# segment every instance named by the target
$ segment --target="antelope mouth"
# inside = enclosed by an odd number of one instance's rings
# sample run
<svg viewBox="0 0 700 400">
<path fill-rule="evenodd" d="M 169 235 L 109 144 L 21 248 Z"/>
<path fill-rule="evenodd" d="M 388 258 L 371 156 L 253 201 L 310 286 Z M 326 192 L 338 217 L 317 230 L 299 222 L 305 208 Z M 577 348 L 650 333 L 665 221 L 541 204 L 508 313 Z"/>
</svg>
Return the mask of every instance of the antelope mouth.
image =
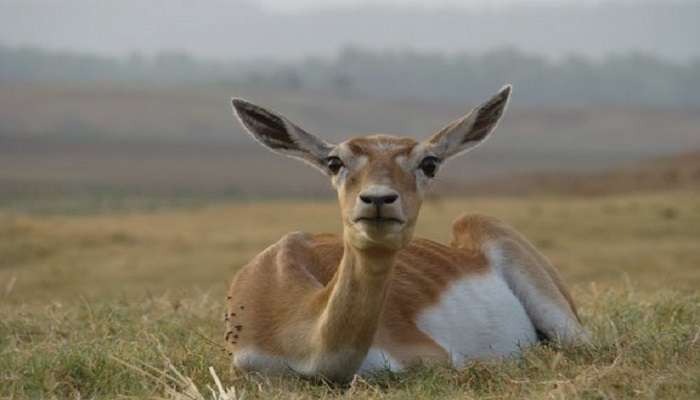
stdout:
<svg viewBox="0 0 700 400">
<path fill-rule="evenodd" d="M 379 216 L 375 217 L 361 217 L 357 218 L 352 222 L 356 223 L 360 223 L 362 222 L 374 225 L 395 224 L 401 225 L 405 222 L 400 219 L 392 217 L 386 217 Z"/>
</svg>

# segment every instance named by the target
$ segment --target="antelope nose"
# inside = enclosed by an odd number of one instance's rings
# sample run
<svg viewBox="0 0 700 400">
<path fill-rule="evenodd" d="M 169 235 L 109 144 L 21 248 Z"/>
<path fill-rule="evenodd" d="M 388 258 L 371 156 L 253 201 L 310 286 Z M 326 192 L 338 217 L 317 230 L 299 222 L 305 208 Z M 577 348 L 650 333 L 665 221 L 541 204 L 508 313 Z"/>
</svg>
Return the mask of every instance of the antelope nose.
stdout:
<svg viewBox="0 0 700 400">
<path fill-rule="evenodd" d="M 373 204 L 378 207 L 387 204 L 392 204 L 397 200 L 399 196 L 395 192 L 390 194 L 359 194 L 360 200 L 364 203 L 369 204 Z"/>
</svg>

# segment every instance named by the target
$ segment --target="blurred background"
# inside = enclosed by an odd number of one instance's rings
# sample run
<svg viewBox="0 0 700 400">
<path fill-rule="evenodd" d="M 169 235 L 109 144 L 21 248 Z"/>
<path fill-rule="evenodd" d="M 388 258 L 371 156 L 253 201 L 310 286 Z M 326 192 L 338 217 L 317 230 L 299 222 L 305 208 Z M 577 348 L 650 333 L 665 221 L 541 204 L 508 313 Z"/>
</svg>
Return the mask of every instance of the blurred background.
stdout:
<svg viewBox="0 0 700 400">
<path fill-rule="evenodd" d="M 204 398 L 215 385 L 210 372 L 216 370 L 225 386 L 235 385 L 234 398 L 697 398 L 700 391 L 700 99 L 700 0 L 0 0 L 0 398 Z M 512 101 L 495 134 L 486 144 L 442 167 L 434 189 L 422 207 L 415 235 L 448 244 L 453 220 L 464 212 L 496 216 L 522 232 L 562 273 L 596 346 L 581 352 L 547 345 L 512 363 L 477 363 L 457 372 L 443 367 L 356 381 L 346 388 L 307 381 L 248 378 L 230 368 L 230 358 L 221 350 L 227 288 L 237 270 L 289 231 L 341 233 L 338 205 L 327 178 L 300 162 L 268 152 L 247 135 L 232 115 L 231 96 L 242 97 L 274 110 L 330 142 L 378 132 L 424 138 L 496 93 L 506 82 L 514 85 Z M 195 383 L 205 396 L 191 394 Z"/>
<path fill-rule="evenodd" d="M 691 151 L 700 148 L 700 2 L 689 0 L 408 1 L 320 0 L 230 0 L 184 1 L 0 0 L 0 205 L 21 209 L 148 206 L 154 204 L 276 197 L 332 196 L 326 180 L 303 165 L 267 153 L 242 132 L 230 113 L 230 96 L 241 96 L 277 110 L 310 131 L 334 141 L 373 131 L 424 137 L 487 98 L 507 82 L 515 84 L 512 105 L 496 136 L 484 147 L 446 169 L 436 194 L 495 193 L 519 194 L 545 191 L 594 193 L 699 183 L 700 163 Z"/>
<path fill-rule="evenodd" d="M 303 164 L 269 153 L 248 137 L 231 115 L 230 97 L 241 96 L 282 113 L 306 129 L 333 142 L 374 131 L 424 138 L 494 93 L 506 82 L 515 85 L 511 105 L 495 135 L 486 145 L 444 168 L 419 232 L 440 240 L 447 239 L 449 221 L 462 211 L 483 211 L 506 219 L 527 234 L 578 283 L 606 276 L 619 281 L 619 272 L 635 274 L 645 268 L 650 286 L 659 285 L 659 271 L 680 268 L 670 279 L 680 286 L 700 283 L 697 271 L 700 169 L 700 3 L 695 0 L 447 0 L 443 1 L 355 0 L 114 0 L 0 0 L 0 281 L 8 292 L 34 294 L 37 288 L 96 290 L 141 284 L 162 289 L 178 284 L 225 282 L 248 258 L 291 229 L 339 231 L 332 191 L 326 179 Z M 574 218 L 582 224 L 564 237 L 559 229 Z M 631 247 L 600 248 L 628 237 Z M 663 249 L 658 237 L 669 239 Z"/>
<path fill-rule="evenodd" d="M 193 382 L 208 396 L 214 366 L 225 386 L 234 385 L 239 398 L 700 398 L 700 289 L 700 0 L 0 0 L 0 398 L 188 398 Z M 327 178 L 302 163 L 268 152 L 246 135 L 231 113 L 231 96 L 242 97 L 279 112 L 307 130 L 333 142 L 376 131 L 424 138 L 497 92 L 506 82 L 514 85 L 512 101 L 494 136 L 484 145 L 444 166 L 417 222 L 416 235 L 444 243 L 450 241 L 452 220 L 466 212 L 498 217 L 521 232 L 562 272 L 596 347 L 582 352 L 546 346 L 511 364 L 474 364 L 462 371 L 440 368 L 353 382 L 347 389 L 294 380 L 249 379 L 230 368 L 230 359 L 221 350 L 226 289 L 237 270 L 289 231 L 341 233 L 338 205 Z"/>
</svg>

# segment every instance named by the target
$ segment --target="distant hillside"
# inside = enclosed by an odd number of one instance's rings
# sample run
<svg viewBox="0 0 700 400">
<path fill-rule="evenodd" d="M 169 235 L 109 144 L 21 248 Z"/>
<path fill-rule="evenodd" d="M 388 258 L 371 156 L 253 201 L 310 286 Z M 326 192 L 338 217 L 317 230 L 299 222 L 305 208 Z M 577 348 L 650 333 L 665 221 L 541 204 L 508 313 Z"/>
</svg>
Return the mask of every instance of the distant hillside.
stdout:
<svg viewBox="0 0 700 400">
<path fill-rule="evenodd" d="M 552 193 L 582 195 L 598 195 L 637 192 L 649 192 L 663 190 L 680 190 L 687 189 L 700 190 L 700 149 L 678 155 L 658 158 L 609 169 L 599 173 L 562 173 L 542 172 L 497 179 L 493 181 L 483 181 L 464 188 L 462 193 L 498 194 L 513 195 Z"/>
<path fill-rule="evenodd" d="M 178 196 L 183 193 L 213 198 L 222 194 L 244 197 L 332 195 L 326 178 L 301 163 L 275 155 L 263 149 L 244 133 L 231 114 L 230 96 L 242 96 L 280 112 L 310 131 L 336 142 L 355 135 L 376 132 L 401 134 L 421 139 L 467 111 L 475 102 L 453 103 L 384 100 L 335 96 L 314 92 L 273 90 L 247 86 L 200 86 L 169 88 L 140 85 L 80 85 L 0 84 L 0 198 L 17 195 L 43 196 L 49 193 L 109 193 L 116 192 Z M 606 169 L 700 148 L 700 112 L 696 109 L 664 109 L 607 107 L 585 108 L 521 108 L 517 95 L 493 138 L 485 145 L 445 166 L 439 176 L 439 194 L 453 191 L 479 193 L 473 186 L 476 182 L 520 176 L 524 178 L 505 180 L 505 192 L 519 188 L 519 193 L 543 186 L 526 174 L 557 171 L 566 177 L 547 187 L 562 191 L 575 190 L 569 178 L 572 174 L 598 173 Z"/>
</svg>

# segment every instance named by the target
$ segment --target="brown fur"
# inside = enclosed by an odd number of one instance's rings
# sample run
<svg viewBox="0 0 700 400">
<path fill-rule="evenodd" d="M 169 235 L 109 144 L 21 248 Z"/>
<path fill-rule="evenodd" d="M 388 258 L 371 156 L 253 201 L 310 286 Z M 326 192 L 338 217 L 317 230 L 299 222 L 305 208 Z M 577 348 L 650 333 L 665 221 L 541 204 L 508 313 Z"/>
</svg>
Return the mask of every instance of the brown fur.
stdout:
<svg viewBox="0 0 700 400">
<path fill-rule="evenodd" d="M 284 346 L 299 339 L 285 329 L 288 325 L 301 326 L 305 319 L 300 311 L 309 295 L 333 284 L 343 252 L 343 242 L 338 236 L 326 234 L 308 236 L 298 233 L 292 233 L 264 251 L 238 273 L 229 291 L 229 309 L 227 331 L 239 336 L 236 340 L 228 333 L 227 342 L 233 352 L 240 346 L 251 344 L 270 354 L 286 354 L 288 348 L 297 346 Z M 376 334 L 378 344 L 386 349 L 397 360 L 408 363 L 433 359 L 443 361 L 448 360 L 446 352 L 415 326 L 416 315 L 423 309 L 437 302 L 443 290 L 454 280 L 465 275 L 486 273 L 489 269 L 486 259 L 480 250 L 455 249 L 426 239 L 414 239 L 408 246 L 399 252 L 388 285 L 385 304 Z M 275 294 L 285 293 L 283 297 Z"/>
<path fill-rule="evenodd" d="M 418 315 L 428 307 L 437 303 L 450 284 L 461 278 L 494 272 L 500 275 L 524 308 L 534 326 L 548 336 L 574 340 L 582 336 L 573 302 L 553 267 L 532 245 L 510 227 L 492 218 L 477 216 L 462 217 L 454 223 L 452 247 L 412 236 L 426 188 L 439 162 L 477 145 L 494 129 L 504 110 L 511 89 L 507 85 L 492 99 L 421 144 L 412 139 L 381 135 L 361 137 L 333 146 L 304 131 L 282 117 L 240 99 L 232 101 L 239 119 L 255 138 L 275 151 L 301 159 L 329 174 L 337 191 L 344 227 L 342 236 L 291 233 L 258 255 L 236 275 L 230 289 L 226 339 L 236 362 L 243 368 L 278 370 L 284 366 L 302 374 L 338 380 L 348 380 L 362 364 L 373 343 L 404 366 L 419 362 L 448 362 L 448 352 L 416 326 Z M 432 159 L 434 170 L 426 170 L 421 162 Z"/>
</svg>

